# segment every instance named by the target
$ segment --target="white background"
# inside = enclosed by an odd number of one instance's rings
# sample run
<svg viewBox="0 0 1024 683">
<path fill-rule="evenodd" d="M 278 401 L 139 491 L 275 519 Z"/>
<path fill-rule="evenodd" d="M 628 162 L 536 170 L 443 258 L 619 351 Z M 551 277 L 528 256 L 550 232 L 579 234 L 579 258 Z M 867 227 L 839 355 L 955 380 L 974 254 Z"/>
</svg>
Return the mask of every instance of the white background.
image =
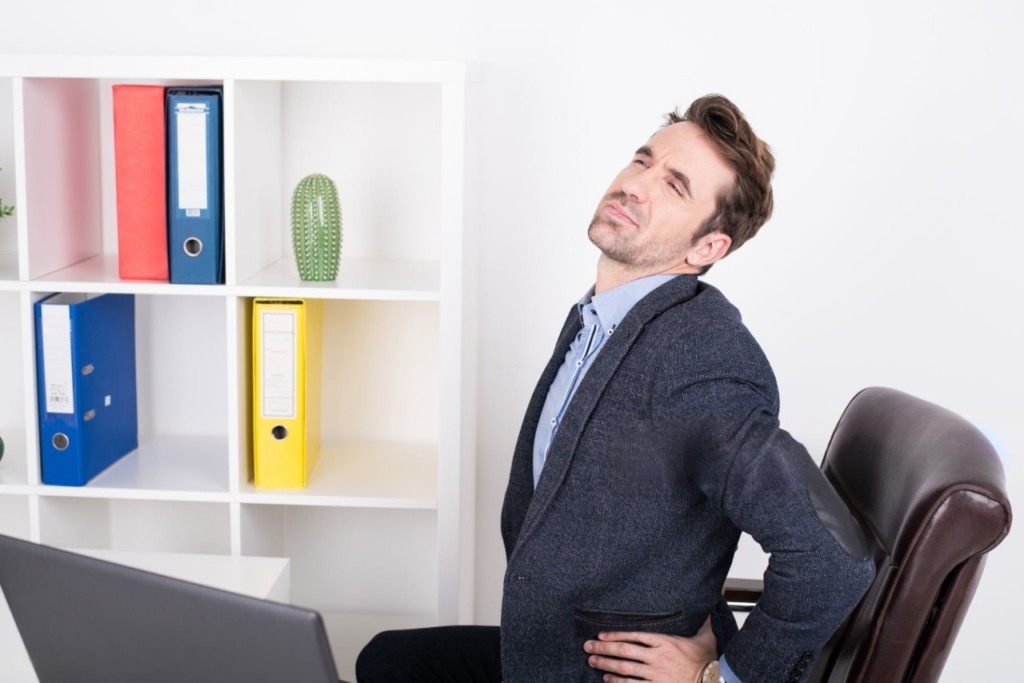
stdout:
<svg viewBox="0 0 1024 683">
<path fill-rule="evenodd" d="M 857 389 L 873 385 L 895 387 L 948 407 L 975 422 L 990 438 L 1004 458 L 1012 501 L 1024 501 L 1024 424 L 1021 420 L 1024 334 L 1020 257 L 1024 250 L 1019 188 L 1024 180 L 1024 8 L 1013 2 L 707 2 L 663 0 L 576 3 L 527 0 L 512 3 L 404 0 L 375 3 L 321 0 L 184 2 L 5 0 L 0 8 L 0 53 L 381 57 L 467 59 L 483 64 L 480 364 L 476 612 L 479 623 L 498 623 L 504 560 L 497 523 L 514 441 L 534 382 L 547 359 L 568 306 L 592 283 L 597 252 L 585 238 L 587 223 L 610 180 L 661 122 L 662 113 L 708 92 L 722 92 L 737 103 L 777 155 L 776 214 L 755 239 L 713 269 L 706 278 L 736 303 L 773 364 L 782 394 L 782 423 L 819 459 L 838 416 Z M 1014 675 L 1020 662 L 1013 625 L 1018 605 L 1005 599 L 1024 565 L 1024 532 L 1017 530 L 993 553 L 944 675 L 949 682 L 983 674 Z M 733 574 L 758 575 L 765 561 L 755 549 L 744 546 Z M 13 202 L 13 178 L 0 174 L 0 197 Z"/>
</svg>

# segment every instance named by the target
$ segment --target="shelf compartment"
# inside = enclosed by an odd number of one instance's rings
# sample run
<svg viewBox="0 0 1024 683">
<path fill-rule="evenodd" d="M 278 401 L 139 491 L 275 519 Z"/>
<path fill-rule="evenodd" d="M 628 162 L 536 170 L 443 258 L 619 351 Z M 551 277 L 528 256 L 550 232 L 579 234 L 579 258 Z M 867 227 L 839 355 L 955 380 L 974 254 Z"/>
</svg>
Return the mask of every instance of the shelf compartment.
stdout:
<svg viewBox="0 0 1024 683">
<path fill-rule="evenodd" d="M 116 181 L 114 161 L 112 86 L 116 84 L 181 85 L 220 85 L 223 81 L 209 80 L 114 78 L 49 78 L 31 77 L 22 79 L 25 149 L 25 178 L 28 224 L 28 279 L 37 279 L 102 255 L 113 256 L 116 274 L 117 240 Z M 96 283 L 107 283 L 104 268 L 88 268 L 78 273 L 96 275 Z"/>
<path fill-rule="evenodd" d="M 135 296 L 136 377 L 138 404 L 139 448 L 102 473 L 85 487 L 45 487 L 40 493 L 64 496 L 134 498 L 150 495 L 156 498 L 220 500 L 229 490 L 229 449 L 227 423 L 227 400 L 226 305 L 222 298 L 178 296 L 159 296 L 139 294 Z M 38 299 L 46 294 L 37 292 L 32 297 Z"/>
<path fill-rule="evenodd" d="M 288 557 L 291 562 L 291 603 L 319 611 L 324 616 L 339 672 L 352 671 L 354 656 L 378 629 L 397 628 L 414 621 L 415 625 L 436 625 L 438 564 L 437 527 L 435 515 L 412 510 L 373 510 L 241 504 L 241 555 Z M 346 615 L 378 615 L 348 621 Z M 348 638 L 354 635 L 363 642 L 359 644 Z"/>
<path fill-rule="evenodd" d="M 241 555 L 286 557 L 292 560 L 292 603 L 326 611 L 378 614 L 435 614 L 437 606 L 437 527 L 435 515 L 416 510 L 377 510 L 299 506 L 268 506 L 242 503 L 241 508 Z"/>
<path fill-rule="evenodd" d="M 324 315 L 321 409 L 321 459 L 314 468 L 309 489 L 287 494 L 293 498 L 259 497 L 259 501 L 289 500 L 294 504 L 315 504 L 393 507 L 436 507 L 439 405 L 439 304 L 435 302 L 325 300 Z M 240 491 L 259 496 L 253 484 L 252 298 L 241 298 L 237 300 L 238 376 L 239 415 L 238 421 Z M 390 472 L 401 472 L 389 482 Z M 354 475 L 355 483 L 345 481 Z"/>
<path fill-rule="evenodd" d="M 320 455 L 305 489 L 274 489 L 256 488 L 251 481 L 241 486 L 241 502 L 246 503 L 293 505 L 426 509 L 437 509 L 437 444 L 410 444 L 379 442 L 328 442 L 321 445 Z"/>
<path fill-rule="evenodd" d="M 227 252 L 236 259 L 228 266 L 229 284 L 243 283 L 292 254 L 290 220 L 291 197 L 299 180 L 317 172 L 330 177 L 337 186 L 342 215 L 342 271 L 347 259 L 367 259 L 439 261 L 442 241 L 441 176 L 441 85 L 417 83 L 360 83 L 252 80 L 230 81 L 232 97 L 225 122 L 232 130 L 233 154 L 225 161 L 234 185 L 228 186 L 228 201 L 235 207 L 234 220 L 227 225 Z"/>
<path fill-rule="evenodd" d="M 41 543 L 64 548 L 212 554 L 230 555 L 230 505 L 225 503 L 80 498 L 41 496 L 39 500 Z"/>
</svg>

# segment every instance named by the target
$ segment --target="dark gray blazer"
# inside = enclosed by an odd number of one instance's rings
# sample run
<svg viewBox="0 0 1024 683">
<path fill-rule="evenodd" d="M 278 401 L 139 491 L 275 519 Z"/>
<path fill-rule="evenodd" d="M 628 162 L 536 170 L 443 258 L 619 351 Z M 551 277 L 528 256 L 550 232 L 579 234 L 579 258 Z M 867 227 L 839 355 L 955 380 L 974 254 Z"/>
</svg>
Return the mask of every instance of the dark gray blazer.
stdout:
<svg viewBox="0 0 1024 683">
<path fill-rule="evenodd" d="M 602 630 L 643 630 L 691 637 L 710 613 L 719 648 L 743 683 L 803 680 L 825 642 L 859 600 L 873 578 L 874 570 L 861 530 L 802 445 L 778 426 L 779 397 L 775 379 L 766 357 L 741 320 L 738 310 L 715 288 L 685 274 L 655 289 L 630 311 L 595 358 L 564 414 L 537 486 L 533 490 L 532 453 L 535 432 L 547 391 L 581 323 L 574 305 L 528 407 L 517 444 L 502 513 L 502 531 L 508 562 L 504 585 L 501 625 L 502 672 L 506 683 L 601 681 L 600 673 L 588 667 L 583 644 Z M 741 531 L 748 532 L 771 556 L 763 596 L 740 632 L 720 595 Z"/>
</svg>

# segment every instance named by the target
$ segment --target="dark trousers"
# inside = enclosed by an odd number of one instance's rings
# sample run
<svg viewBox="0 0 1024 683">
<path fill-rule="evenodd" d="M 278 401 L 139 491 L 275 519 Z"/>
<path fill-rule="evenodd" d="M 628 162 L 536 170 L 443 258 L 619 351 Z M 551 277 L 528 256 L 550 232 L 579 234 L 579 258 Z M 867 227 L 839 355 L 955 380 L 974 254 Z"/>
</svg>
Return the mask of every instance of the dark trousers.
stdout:
<svg viewBox="0 0 1024 683">
<path fill-rule="evenodd" d="M 500 652 L 500 629 L 496 626 L 445 626 L 432 628 L 386 631 L 375 636 L 359 655 L 356 665 L 356 683 L 500 683 L 502 679 Z"/>
</svg>

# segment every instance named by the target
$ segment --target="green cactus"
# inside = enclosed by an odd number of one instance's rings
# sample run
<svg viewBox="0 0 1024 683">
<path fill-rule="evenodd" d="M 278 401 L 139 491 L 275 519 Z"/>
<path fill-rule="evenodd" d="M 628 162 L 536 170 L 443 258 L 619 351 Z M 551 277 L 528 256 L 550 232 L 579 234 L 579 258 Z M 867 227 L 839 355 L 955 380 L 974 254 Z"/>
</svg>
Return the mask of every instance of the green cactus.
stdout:
<svg viewBox="0 0 1024 683">
<path fill-rule="evenodd" d="M 7 206 L 3 205 L 2 200 L 0 200 L 0 219 L 13 215 L 14 207 L 12 206 Z M 0 453 L 2 453 L 1 449 Z"/>
<path fill-rule="evenodd" d="M 336 186 L 332 180 L 322 174 L 312 174 L 301 180 L 293 193 L 291 208 L 291 226 L 293 250 L 301 279 L 307 281 L 331 281 L 337 279 L 342 239 L 342 219 Z"/>
</svg>

